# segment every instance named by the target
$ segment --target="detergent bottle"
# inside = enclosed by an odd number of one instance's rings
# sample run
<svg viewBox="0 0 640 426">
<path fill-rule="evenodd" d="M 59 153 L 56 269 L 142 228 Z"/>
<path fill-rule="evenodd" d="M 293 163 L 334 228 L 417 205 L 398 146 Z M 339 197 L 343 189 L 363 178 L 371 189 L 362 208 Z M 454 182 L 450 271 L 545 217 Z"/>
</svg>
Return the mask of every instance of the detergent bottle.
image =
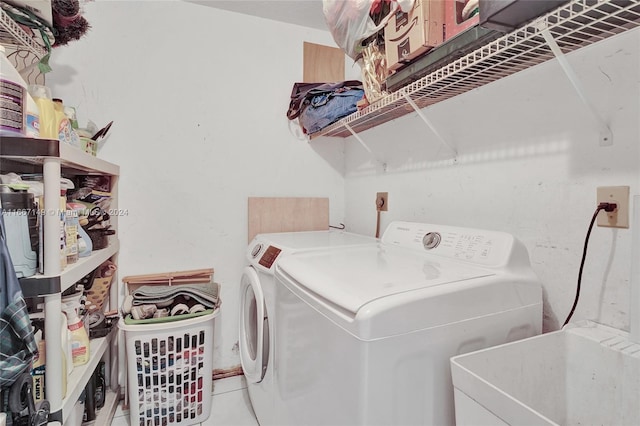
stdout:
<svg viewBox="0 0 640 426">
<path fill-rule="evenodd" d="M 35 103 L 38 110 L 38 129 L 40 138 L 57 140 L 59 137 L 58 124 L 55 111 L 54 104 L 51 98 L 51 91 L 48 87 L 41 85 L 28 85 L 28 91 Z"/>
<path fill-rule="evenodd" d="M 12 63 L 7 59 L 4 47 L 0 45 L 0 135 L 5 136 L 24 136 L 26 133 L 26 117 L 27 95 L 26 83 Z"/>
</svg>

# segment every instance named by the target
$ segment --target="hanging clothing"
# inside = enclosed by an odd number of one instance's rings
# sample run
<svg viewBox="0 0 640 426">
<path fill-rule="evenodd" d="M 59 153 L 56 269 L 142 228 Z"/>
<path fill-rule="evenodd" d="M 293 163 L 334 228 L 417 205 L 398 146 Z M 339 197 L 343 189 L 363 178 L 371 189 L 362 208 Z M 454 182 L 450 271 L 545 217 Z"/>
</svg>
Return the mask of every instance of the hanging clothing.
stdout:
<svg viewBox="0 0 640 426">
<path fill-rule="evenodd" d="M 2 215 L 2 211 L 0 207 L 0 388 L 4 389 L 12 385 L 21 374 L 30 370 L 33 358 L 37 355 L 38 351 L 25 300 L 24 300 L 21 287 L 15 272 L 6 241 L 6 235 L 5 226 Z"/>
</svg>

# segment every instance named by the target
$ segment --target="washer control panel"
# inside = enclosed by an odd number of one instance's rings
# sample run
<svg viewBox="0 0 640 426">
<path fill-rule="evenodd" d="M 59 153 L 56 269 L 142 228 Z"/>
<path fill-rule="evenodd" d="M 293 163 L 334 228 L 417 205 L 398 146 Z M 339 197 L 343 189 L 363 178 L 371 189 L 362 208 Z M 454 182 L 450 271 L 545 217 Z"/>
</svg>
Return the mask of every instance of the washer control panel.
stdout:
<svg viewBox="0 0 640 426">
<path fill-rule="evenodd" d="M 407 222 L 392 222 L 382 236 L 382 243 L 413 249 L 440 256 L 458 260 L 462 260 L 489 266 L 503 265 L 509 258 L 514 246 L 515 240 L 512 235 L 502 232 L 482 230 L 467 228 Z"/>
<path fill-rule="evenodd" d="M 264 253 L 259 260 L 259 264 L 263 266 L 268 269 L 270 269 L 277 258 L 281 252 L 281 249 L 271 245 L 267 247 Z"/>
</svg>

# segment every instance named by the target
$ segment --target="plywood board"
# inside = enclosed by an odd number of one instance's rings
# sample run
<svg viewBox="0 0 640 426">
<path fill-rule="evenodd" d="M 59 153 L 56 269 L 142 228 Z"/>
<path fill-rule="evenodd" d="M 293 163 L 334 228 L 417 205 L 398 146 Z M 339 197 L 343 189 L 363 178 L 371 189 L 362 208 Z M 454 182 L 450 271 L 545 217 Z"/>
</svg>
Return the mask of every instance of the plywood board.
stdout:
<svg viewBox="0 0 640 426">
<path fill-rule="evenodd" d="M 307 42 L 304 42 L 303 53 L 303 82 L 308 83 L 313 83 L 326 82 L 331 83 L 340 82 L 345 80 L 345 54 L 341 49 Z"/>
<path fill-rule="evenodd" d="M 258 233 L 308 231 L 329 230 L 329 198 L 299 197 L 248 197 L 248 239 L 249 243 Z"/>
</svg>

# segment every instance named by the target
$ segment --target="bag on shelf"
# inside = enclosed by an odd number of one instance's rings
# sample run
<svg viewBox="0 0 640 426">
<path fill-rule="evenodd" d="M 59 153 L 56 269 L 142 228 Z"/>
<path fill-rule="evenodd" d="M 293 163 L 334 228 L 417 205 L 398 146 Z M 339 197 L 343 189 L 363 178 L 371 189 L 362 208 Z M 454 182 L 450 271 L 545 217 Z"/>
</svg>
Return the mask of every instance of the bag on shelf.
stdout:
<svg viewBox="0 0 640 426">
<path fill-rule="evenodd" d="M 364 96 L 364 90 L 361 82 L 356 80 L 350 80 L 337 83 L 295 83 L 292 90 L 290 104 L 286 115 L 290 120 L 299 119 L 300 126 L 305 134 L 309 134 L 317 132 L 340 119 L 357 111 L 357 104 Z"/>
<path fill-rule="evenodd" d="M 365 94 L 368 104 L 372 103 L 381 98 L 389 94 L 386 89 L 386 80 L 388 73 L 385 50 L 384 37 L 380 32 L 363 43 L 362 61 L 361 70 L 362 78 Z"/>
<path fill-rule="evenodd" d="M 361 42 L 384 27 L 389 19 L 399 9 L 403 11 L 410 11 L 413 7 L 414 0 L 354 0 L 350 1 L 338 0 L 323 0 L 323 11 L 327 25 L 337 45 L 350 57 L 355 60 L 361 55 Z M 390 11 L 374 21 L 375 11 L 388 2 Z"/>
</svg>

